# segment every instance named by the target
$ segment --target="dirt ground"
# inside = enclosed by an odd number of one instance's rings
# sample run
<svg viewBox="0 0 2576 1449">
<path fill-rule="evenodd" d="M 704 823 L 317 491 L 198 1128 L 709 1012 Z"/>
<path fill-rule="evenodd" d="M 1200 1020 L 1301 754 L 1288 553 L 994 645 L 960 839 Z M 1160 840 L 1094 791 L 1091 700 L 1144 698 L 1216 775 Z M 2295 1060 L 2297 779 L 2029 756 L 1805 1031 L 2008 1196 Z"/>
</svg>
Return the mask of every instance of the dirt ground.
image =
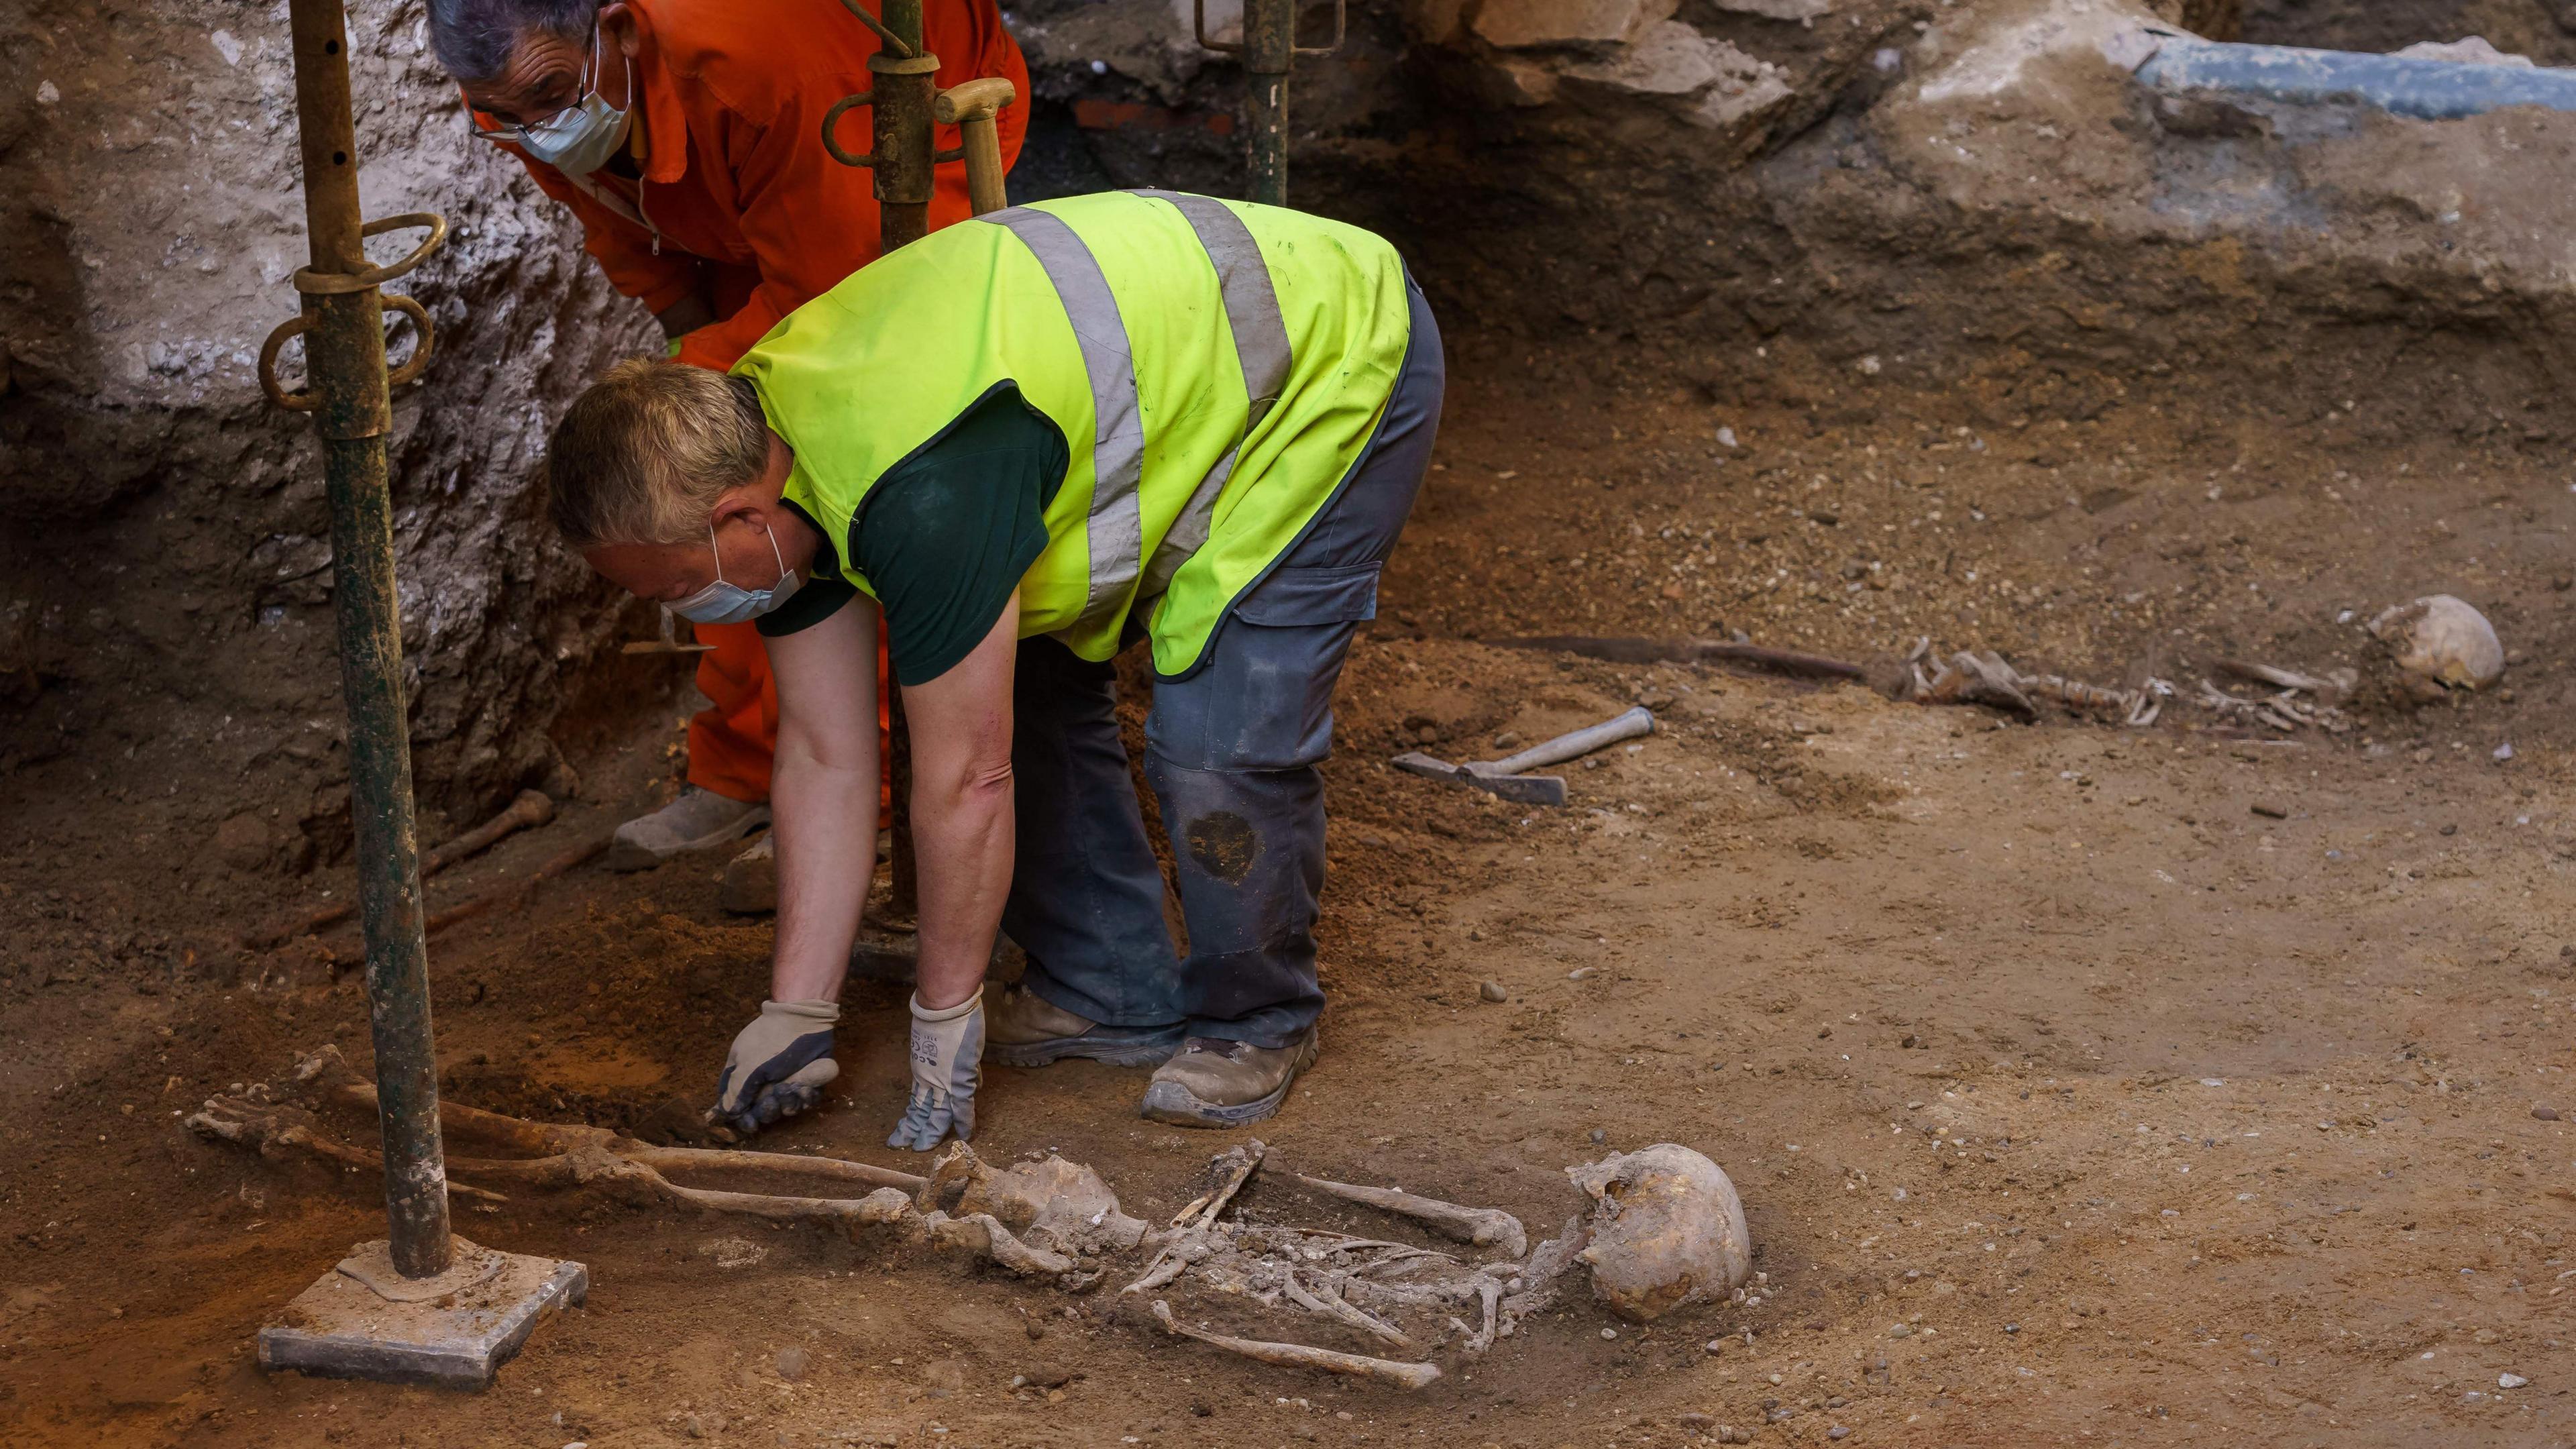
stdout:
<svg viewBox="0 0 2576 1449">
<path fill-rule="evenodd" d="M 1074 1298 L 894 1246 L 542 1196 L 460 1210 L 459 1230 L 488 1245 L 581 1258 L 596 1286 L 479 1397 L 260 1375 L 255 1328 L 380 1221 L 375 1181 L 278 1166 L 184 1133 L 180 1114 L 329 1040 L 363 1061 L 364 1002 L 315 941 L 250 954 L 226 943 L 348 883 L 239 874 L 162 817 L 186 779 L 111 779 L 68 759 L 0 786 L 0 1440 L 18 1445 L 901 1445 L 1676 1444 L 1735 1427 L 1757 1443 L 2535 1445 L 2572 1443 L 2566 1230 L 2576 1183 L 2572 1039 L 2576 962 L 2567 680 L 2575 490 L 2557 459 L 2438 435 L 2361 445 L 2348 422 L 2179 415 L 2139 400 L 2086 423 L 1971 431 L 1930 400 L 1887 397 L 1848 427 L 1589 382 L 1596 359 L 1462 342 L 1440 464 L 1344 683 L 1333 784 L 1324 1059 L 1262 1136 L 1286 1165 L 1508 1208 L 1542 1231 L 1579 1206 L 1562 1168 L 1662 1140 L 1699 1148 L 1735 1177 L 1758 1245 L 1756 1300 L 1634 1328 L 1574 1297 L 1418 1395 L 1257 1366 L 1167 1338 L 1114 1285 Z M 432 943 L 440 1041 L 453 1101 L 622 1126 L 708 1086 L 729 1036 L 762 995 L 768 927 L 717 910 L 714 857 L 630 877 L 582 872 Z M 2192 687 L 2219 656 L 2377 668 L 2357 615 L 2440 588 L 2486 608 L 2517 659 L 2500 693 L 2420 710 L 2367 686 L 2349 734 L 2251 737 L 2178 707 L 2144 731 L 2054 716 L 2036 725 L 1706 668 L 1621 666 L 1495 644 L 1531 633 L 1713 634 L 1859 656 L 1930 637 L 2117 685 L 2151 672 Z M 993 1160 L 1051 1148 L 1099 1168 L 1139 1217 L 1168 1217 L 1230 1136 L 1178 1133 L 1133 1115 L 1143 1076 L 1079 1064 L 988 1074 L 977 1148 Z M 1469 758 L 1636 703 L 1658 711 L 1658 734 L 1569 770 L 1570 806 L 1536 811 L 1386 770 L 1402 747 Z M 902 1095 L 900 987 L 855 987 L 838 1099 L 777 1142 L 876 1162 Z M 433 908 L 505 881 L 668 786 L 675 739 L 670 715 L 620 753 L 595 759 L 568 818 L 436 883 Z M 1273 1178 L 1255 1178 L 1246 1215 L 1388 1230 Z M 1367 1347 L 1200 1291 L 1174 1306 L 1240 1332 Z"/>
</svg>

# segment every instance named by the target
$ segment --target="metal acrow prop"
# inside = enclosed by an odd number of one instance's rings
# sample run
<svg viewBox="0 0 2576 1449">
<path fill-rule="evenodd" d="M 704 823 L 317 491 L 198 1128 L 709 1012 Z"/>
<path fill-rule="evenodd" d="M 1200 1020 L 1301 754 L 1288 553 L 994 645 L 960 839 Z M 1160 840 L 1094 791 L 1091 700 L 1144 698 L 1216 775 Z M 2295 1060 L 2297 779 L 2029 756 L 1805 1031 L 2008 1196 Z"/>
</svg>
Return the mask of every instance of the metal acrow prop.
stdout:
<svg viewBox="0 0 2576 1449">
<path fill-rule="evenodd" d="M 1245 115 L 1249 151 L 1250 201 L 1279 207 L 1287 204 L 1288 79 L 1296 56 L 1325 56 L 1340 49 L 1347 31 L 1346 0 L 1335 0 L 1333 40 L 1325 47 L 1299 47 L 1294 40 L 1299 0 L 1242 0 L 1242 42 L 1219 42 L 1208 33 L 1205 0 L 1194 0 L 1194 29 L 1198 44 L 1212 51 L 1240 54 L 1246 77 Z"/>
<path fill-rule="evenodd" d="M 311 264 L 293 275 L 304 310 L 271 333 L 261 351 L 257 376 L 278 406 L 313 415 L 327 473 L 338 646 L 346 711 L 360 906 L 382 1132 L 391 1261 L 405 1279 L 437 1277 L 453 1260 L 428 991 L 426 950 L 404 691 L 385 436 L 391 428 L 390 388 L 420 375 L 434 345 L 426 311 L 410 297 L 384 297 L 379 286 L 416 268 L 446 238 L 445 220 L 426 211 L 362 222 L 345 24 L 339 0 L 292 0 L 291 27 Z M 418 334 L 414 352 L 398 371 L 387 372 L 383 316 L 387 306 L 410 319 Z M 390 265 L 372 265 L 363 250 L 365 237 L 419 227 L 429 235 L 407 255 Z M 287 339 L 305 337 L 307 387 L 288 392 L 275 376 L 276 357 Z"/>
</svg>

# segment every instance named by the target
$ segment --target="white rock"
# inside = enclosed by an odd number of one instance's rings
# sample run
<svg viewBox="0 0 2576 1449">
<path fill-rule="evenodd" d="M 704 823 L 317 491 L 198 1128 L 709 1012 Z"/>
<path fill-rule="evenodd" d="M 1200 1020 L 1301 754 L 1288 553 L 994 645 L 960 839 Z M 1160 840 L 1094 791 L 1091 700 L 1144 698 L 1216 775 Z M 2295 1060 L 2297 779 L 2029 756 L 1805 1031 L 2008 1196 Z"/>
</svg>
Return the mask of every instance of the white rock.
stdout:
<svg viewBox="0 0 2576 1449">
<path fill-rule="evenodd" d="M 2513 1389 L 2526 1386 L 2530 1381 L 2524 1376 L 2510 1372 L 2504 1372 L 2499 1375 L 2498 1382 L 2500 1388 L 2507 1389 Z"/>
<path fill-rule="evenodd" d="M 1977 38 L 1922 84 L 1918 97 L 1929 104 L 1958 99 L 1983 100 L 2020 91 L 2030 84 L 2032 72 L 2060 56 L 2082 50 L 2094 51 L 2125 69 L 2133 69 L 2155 53 L 2151 39 L 2141 44 L 2145 24 L 2155 17 L 2135 0 L 2049 0 L 1977 34 Z"/>
<path fill-rule="evenodd" d="M 2454 596 L 2443 594 L 2420 598 L 2384 611 L 2369 622 L 2368 630 L 2390 648 L 2400 668 L 2422 680 L 2447 689 L 2477 689 L 2496 682 L 2505 669 L 2505 652 L 2490 623 L 2480 611 Z"/>
<path fill-rule="evenodd" d="M 2474 35 L 2450 42 L 2417 42 L 2391 53 L 2394 57 L 2436 60 L 2467 64 L 2501 66 L 2512 68 L 2532 68 L 2535 63 L 2530 57 L 2501 51 L 2483 37 Z"/>
</svg>

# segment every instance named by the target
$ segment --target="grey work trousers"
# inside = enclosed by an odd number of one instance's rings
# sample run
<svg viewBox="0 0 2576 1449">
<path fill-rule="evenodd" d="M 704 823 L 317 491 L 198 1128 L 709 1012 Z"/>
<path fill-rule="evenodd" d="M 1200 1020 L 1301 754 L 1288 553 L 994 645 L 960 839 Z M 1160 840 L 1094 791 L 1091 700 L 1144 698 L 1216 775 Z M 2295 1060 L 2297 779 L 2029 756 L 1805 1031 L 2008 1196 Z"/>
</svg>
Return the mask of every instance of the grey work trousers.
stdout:
<svg viewBox="0 0 2576 1449">
<path fill-rule="evenodd" d="M 1144 769 L 1172 841 L 1190 952 L 1181 960 L 1164 921 L 1163 880 L 1148 842 L 1115 716 L 1115 665 L 1083 661 L 1052 638 L 1021 642 L 1014 690 L 1017 857 L 1003 927 L 1028 955 L 1027 987 L 1054 1006 L 1103 1024 L 1140 1028 L 1186 1021 L 1188 1034 L 1279 1048 L 1309 1030 L 1323 1006 L 1313 933 L 1325 866 L 1325 815 L 1320 762 L 1330 753 L 1333 691 L 1357 624 L 1375 616 L 1377 582 L 1428 468 L 1446 382 L 1441 337 L 1420 292 L 1408 282 L 1411 334 L 1403 369 L 1373 437 L 1326 507 L 1221 621 L 1197 670 L 1154 684 Z"/>
</svg>

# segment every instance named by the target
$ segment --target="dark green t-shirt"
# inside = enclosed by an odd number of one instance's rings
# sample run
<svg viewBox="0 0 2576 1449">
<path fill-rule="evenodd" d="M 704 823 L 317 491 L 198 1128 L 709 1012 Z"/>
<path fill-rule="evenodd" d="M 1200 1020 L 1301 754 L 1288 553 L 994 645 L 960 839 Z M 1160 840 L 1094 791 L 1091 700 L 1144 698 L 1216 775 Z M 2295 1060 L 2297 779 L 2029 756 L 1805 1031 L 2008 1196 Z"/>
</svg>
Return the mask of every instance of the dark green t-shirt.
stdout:
<svg viewBox="0 0 2576 1449">
<path fill-rule="evenodd" d="M 1023 576 L 1048 544 L 1042 511 L 1062 484 L 1069 464 L 1069 449 L 1056 425 L 1006 385 L 981 399 L 937 438 L 885 473 L 864 501 L 845 541 L 823 537 L 812 565 L 812 579 L 784 604 L 755 622 L 764 636 L 794 633 L 838 612 L 858 591 L 839 575 L 838 550 L 843 548 L 875 589 L 884 613 L 893 671 L 900 684 L 914 685 L 938 678 L 965 657 L 987 636 Z"/>
</svg>

